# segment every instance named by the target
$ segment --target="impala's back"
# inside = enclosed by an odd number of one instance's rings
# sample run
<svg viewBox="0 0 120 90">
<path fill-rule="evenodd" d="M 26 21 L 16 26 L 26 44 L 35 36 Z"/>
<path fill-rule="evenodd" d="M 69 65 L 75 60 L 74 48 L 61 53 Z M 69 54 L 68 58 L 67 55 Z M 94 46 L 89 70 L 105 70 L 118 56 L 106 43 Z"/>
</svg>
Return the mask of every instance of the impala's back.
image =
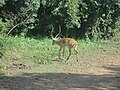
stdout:
<svg viewBox="0 0 120 90">
<path fill-rule="evenodd" d="M 75 39 L 69 38 L 65 38 L 61 40 L 65 46 L 68 46 L 72 48 L 73 46 L 77 45 L 77 41 Z"/>
<path fill-rule="evenodd" d="M 54 38 L 52 34 L 53 30 L 53 25 L 52 27 L 51 36 L 53 41 L 52 45 L 56 44 L 60 46 L 59 53 L 59 60 L 61 56 L 61 54 L 60 53 L 63 48 L 63 56 L 64 58 L 64 53 L 65 47 L 68 47 L 69 49 L 69 55 L 66 60 L 66 61 L 70 58 L 71 54 L 71 50 L 73 47 L 76 53 L 76 59 L 78 63 L 78 56 L 77 45 L 77 41 L 75 39 L 71 38 L 67 38 L 59 39 L 59 37 L 58 37 L 61 32 L 61 29 L 59 24 L 59 32 Z"/>
</svg>

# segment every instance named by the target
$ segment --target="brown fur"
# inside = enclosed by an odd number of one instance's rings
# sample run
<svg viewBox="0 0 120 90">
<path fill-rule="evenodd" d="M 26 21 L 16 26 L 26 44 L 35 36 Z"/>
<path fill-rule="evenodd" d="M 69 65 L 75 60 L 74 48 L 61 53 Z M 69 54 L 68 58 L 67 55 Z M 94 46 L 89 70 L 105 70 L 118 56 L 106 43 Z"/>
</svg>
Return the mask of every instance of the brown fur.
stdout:
<svg viewBox="0 0 120 90">
<path fill-rule="evenodd" d="M 59 59 L 60 57 L 60 52 L 62 48 L 63 50 L 63 54 L 64 56 L 64 51 L 65 47 L 68 47 L 69 49 L 69 56 L 68 56 L 66 61 L 70 58 L 71 54 L 71 50 L 73 47 L 76 53 L 76 58 L 78 63 L 78 57 L 77 53 L 78 55 L 77 46 L 77 41 L 75 39 L 71 38 L 64 38 L 60 40 L 57 38 L 53 38 L 53 44 L 56 44 L 60 46 L 59 55 Z"/>
</svg>

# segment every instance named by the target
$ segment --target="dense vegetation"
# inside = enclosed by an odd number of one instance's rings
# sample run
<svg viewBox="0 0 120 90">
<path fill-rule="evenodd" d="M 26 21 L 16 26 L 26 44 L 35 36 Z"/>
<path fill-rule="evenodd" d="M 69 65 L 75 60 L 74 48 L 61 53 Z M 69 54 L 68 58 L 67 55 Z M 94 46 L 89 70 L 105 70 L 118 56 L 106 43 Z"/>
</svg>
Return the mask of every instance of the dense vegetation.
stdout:
<svg viewBox="0 0 120 90">
<path fill-rule="evenodd" d="M 54 33 L 58 33 L 58 26 L 60 25 L 62 29 L 61 37 L 66 37 L 83 38 L 87 40 L 93 40 L 106 39 L 115 36 L 115 32 L 120 32 L 120 0 L 0 0 L 0 56 L 2 56 L 5 50 L 5 46 L 4 48 L 6 41 L 10 35 L 15 36 L 36 36 L 40 35 L 41 36 L 45 36 L 50 37 L 51 25 L 55 26 L 54 27 L 56 32 Z"/>
<path fill-rule="evenodd" d="M 56 32 L 58 29 L 58 25 L 61 25 L 62 29 L 62 35 L 65 36 L 75 37 L 84 38 L 90 38 L 98 39 L 103 38 L 105 39 L 109 37 L 114 36 L 114 32 L 115 24 L 118 20 L 118 18 L 120 15 L 120 1 L 118 0 L 1 0 L 0 3 L 0 32 L 15 35 L 36 35 L 36 34 L 48 36 L 51 28 L 50 25 L 54 25 Z"/>
</svg>

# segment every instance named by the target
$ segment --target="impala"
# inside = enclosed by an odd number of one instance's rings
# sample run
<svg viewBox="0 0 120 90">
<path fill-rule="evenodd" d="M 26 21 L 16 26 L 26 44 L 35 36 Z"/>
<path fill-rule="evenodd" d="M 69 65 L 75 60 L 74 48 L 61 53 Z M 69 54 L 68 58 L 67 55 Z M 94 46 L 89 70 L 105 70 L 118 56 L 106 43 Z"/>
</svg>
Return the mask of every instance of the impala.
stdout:
<svg viewBox="0 0 120 90">
<path fill-rule="evenodd" d="M 59 47 L 60 45 L 59 54 L 59 60 L 61 56 L 61 54 L 60 53 L 63 48 L 63 58 L 64 56 L 65 47 L 68 47 L 69 51 L 69 54 L 66 60 L 67 62 L 71 55 L 71 51 L 73 48 L 76 54 L 76 59 L 78 63 L 78 56 L 77 45 L 77 41 L 75 39 L 71 38 L 67 38 L 59 39 L 61 38 L 57 36 L 59 36 L 61 32 L 61 28 L 59 24 L 59 32 L 54 38 L 53 36 L 52 32 L 53 34 L 53 29 L 54 29 L 52 25 L 52 29 L 51 33 L 52 41 L 53 39 L 52 45 L 57 44 Z"/>
</svg>

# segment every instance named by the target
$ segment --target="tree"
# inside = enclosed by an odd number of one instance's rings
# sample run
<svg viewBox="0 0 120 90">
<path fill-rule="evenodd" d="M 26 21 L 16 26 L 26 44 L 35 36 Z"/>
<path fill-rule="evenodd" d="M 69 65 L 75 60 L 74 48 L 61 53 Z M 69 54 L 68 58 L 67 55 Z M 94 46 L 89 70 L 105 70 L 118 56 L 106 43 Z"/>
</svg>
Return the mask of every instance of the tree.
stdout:
<svg viewBox="0 0 120 90">
<path fill-rule="evenodd" d="M 24 34 L 29 30 L 27 29 L 31 29 L 35 27 L 34 26 L 36 19 L 37 15 L 37 11 L 39 4 L 39 0 L 6 0 L 5 3 L 5 5 L 1 7 L 0 8 L 1 12 L 0 13 L 0 17 L 1 17 L 3 22 L 12 21 L 10 26 L 8 27 L 7 28 L 7 32 L 5 32 L 9 34 L 11 33 L 15 35 L 15 34 L 19 34 L 24 33 Z"/>
<path fill-rule="evenodd" d="M 113 37 L 115 31 L 113 30 L 114 26 L 117 21 L 119 16 L 120 16 L 120 1 L 118 0 L 4 0 L 6 1 L 2 0 L 0 2 L 0 14 L 1 22 L 6 23 L 6 22 L 10 24 L 6 26 L 6 30 L 3 32 L 14 35 L 21 35 L 19 34 L 26 35 L 24 34 L 31 35 L 38 35 L 36 34 L 48 36 L 51 29 L 51 24 L 53 25 L 55 29 L 55 33 L 59 32 L 58 31 L 58 26 L 61 25 L 62 29 L 62 34 L 63 36 L 81 38 L 89 39 L 93 40 L 106 39 L 110 37 Z"/>
</svg>

